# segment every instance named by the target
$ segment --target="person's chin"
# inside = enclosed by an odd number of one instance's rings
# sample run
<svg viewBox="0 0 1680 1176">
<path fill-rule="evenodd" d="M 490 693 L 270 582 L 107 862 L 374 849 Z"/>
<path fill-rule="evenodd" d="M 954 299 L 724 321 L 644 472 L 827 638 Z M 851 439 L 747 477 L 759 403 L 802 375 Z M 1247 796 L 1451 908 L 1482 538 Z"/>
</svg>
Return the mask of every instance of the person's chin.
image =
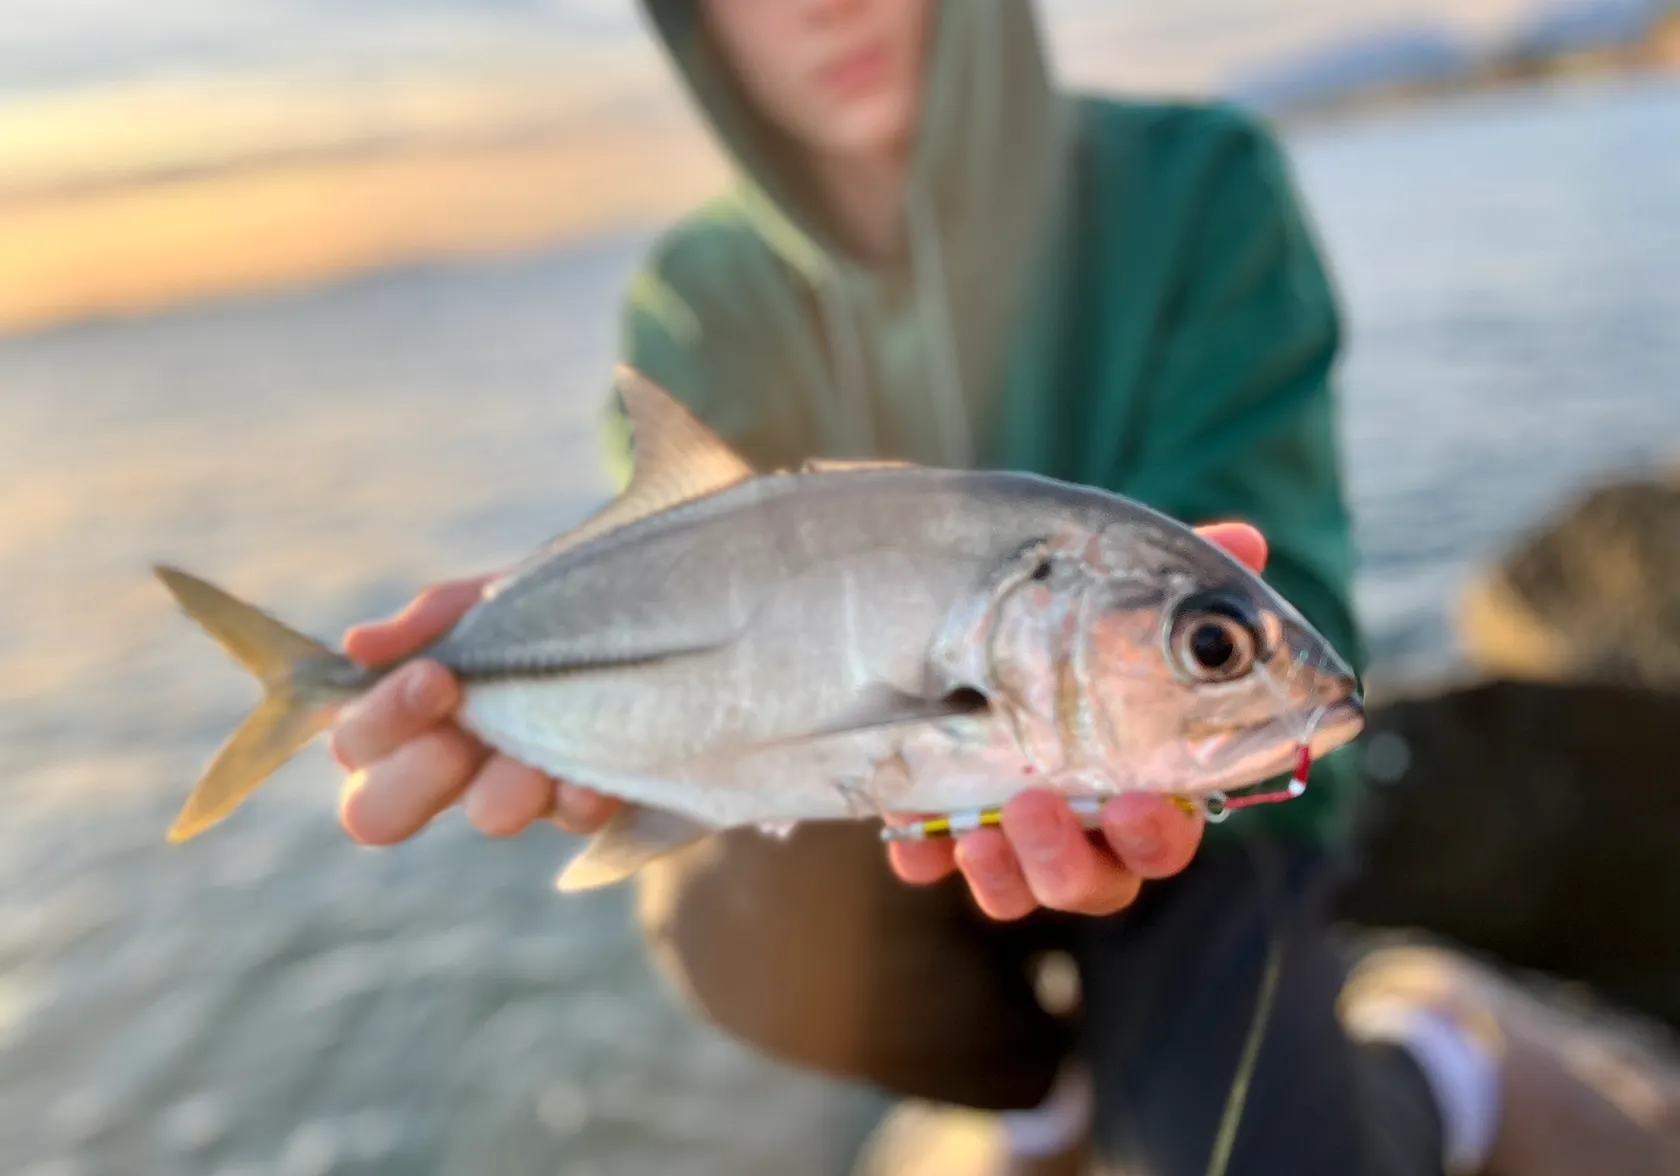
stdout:
<svg viewBox="0 0 1680 1176">
<path fill-rule="evenodd" d="M 868 158 L 895 152 L 909 139 L 912 120 L 906 116 L 901 103 L 887 96 L 863 100 L 834 116 L 825 129 L 825 138 L 830 151 L 844 157 Z"/>
</svg>

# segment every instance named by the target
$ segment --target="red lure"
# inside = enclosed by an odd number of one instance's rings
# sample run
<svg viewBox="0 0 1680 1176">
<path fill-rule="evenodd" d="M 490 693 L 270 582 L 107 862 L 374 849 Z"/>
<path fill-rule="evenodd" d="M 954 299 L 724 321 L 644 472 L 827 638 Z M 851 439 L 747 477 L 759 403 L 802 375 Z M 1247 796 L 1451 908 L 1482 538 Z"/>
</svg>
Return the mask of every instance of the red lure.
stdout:
<svg viewBox="0 0 1680 1176">
<path fill-rule="evenodd" d="M 1225 799 L 1223 810 L 1243 808 L 1263 804 L 1282 802 L 1299 797 L 1305 791 L 1311 766 L 1311 750 L 1305 742 L 1297 746 L 1295 771 L 1286 788 L 1247 796 Z"/>
</svg>

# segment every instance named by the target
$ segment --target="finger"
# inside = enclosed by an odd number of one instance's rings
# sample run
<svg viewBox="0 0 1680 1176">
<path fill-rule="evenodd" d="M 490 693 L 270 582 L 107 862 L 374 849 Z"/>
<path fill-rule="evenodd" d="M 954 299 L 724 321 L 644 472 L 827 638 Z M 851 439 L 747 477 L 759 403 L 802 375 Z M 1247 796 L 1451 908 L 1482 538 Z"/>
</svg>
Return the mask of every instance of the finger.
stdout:
<svg viewBox="0 0 1680 1176">
<path fill-rule="evenodd" d="M 392 619 L 352 627 L 344 634 L 343 645 L 346 656 L 363 665 L 381 665 L 405 656 L 442 635 L 481 597 L 484 586 L 494 575 L 485 575 L 441 583 L 425 589 Z"/>
<path fill-rule="evenodd" d="M 1224 549 L 1235 558 L 1256 573 L 1263 571 L 1268 559 L 1269 551 L 1266 539 L 1260 531 L 1248 524 L 1231 522 L 1213 524 L 1198 528 L 1198 533 L 1210 542 Z"/>
<path fill-rule="evenodd" d="M 553 815 L 554 823 L 565 831 L 578 835 L 592 834 L 605 824 L 622 806 L 622 801 L 573 784 L 562 782 L 558 786 Z"/>
<path fill-rule="evenodd" d="M 530 824 L 549 813 L 555 802 L 556 783 L 544 774 L 505 756 L 491 755 L 467 787 L 464 806 L 468 821 L 480 832 L 489 837 L 511 837 L 523 832 Z"/>
<path fill-rule="evenodd" d="M 389 845 L 412 836 L 458 800 L 487 754 L 482 747 L 452 725 L 429 730 L 347 779 L 340 801 L 340 821 L 353 840 L 370 845 Z"/>
<path fill-rule="evenodd" d="M 440 723 L 453 712 L 459 701 L 459 687 L 452 675 L 439 664 L 424 659 L 400 668 L 339 714 L 331 732 L 330 751 L 341 766 L 352 771 L 384 757 L 409 740 Z"/>
<path fill-rule="evenodd" d="M 1114 913 L 1135 899 L 1140 879 L 1095 846 L 1062 797 L 1039 789 L 1019 794 L 1003 807 L 1001 824 L 1031 892 L 1040 904 L 1055 910 L 1094 915 Z"/>
<path fill-rule="evenodd" d="M 949 876 L 956 870 L 955 841 L 945 838 L 935 838 L 930 840 L 889 842 L 887 849 L 889 866 L 902 882 L 912 885 L 928 885 Z M 882 815 L 883 824 L 892 827 L 904 827 L 925 819 L 930 815 L 905 812 L 890 812 Z"/>
<path fill-rule="evenodd" d="M 1156 879 L 1172 876 L 1187 867 L 1199 846 L 1205 824 L 1201 815 L 1189 816 L 1165 796 L 1136 793 L 1114 797 L 1103 807 L 1101 820 L 1104 837 L 1128 870 L 1141 878 Z"/>
<path fill-rule="evenodd" d="M 889 862 L 895 874 L 903 881 L 912 885 L 926 885 L 939 881 L 953 873 L 957 867 L 955 854 L 956 844 L 949 840 L 891 842 L 888 848 Z"/>
<path fill-rule="evenodd" d="M 994 826 L 971 832 L 958 839 L 954 853 L 955 864 L 961 871 L 982 911 L 992 918 L 1002 921 L 1018 919 L 1032 912 L 1038 905 L 1022 874 L 1015 856 L 1003 832 Z"/>
</svg>

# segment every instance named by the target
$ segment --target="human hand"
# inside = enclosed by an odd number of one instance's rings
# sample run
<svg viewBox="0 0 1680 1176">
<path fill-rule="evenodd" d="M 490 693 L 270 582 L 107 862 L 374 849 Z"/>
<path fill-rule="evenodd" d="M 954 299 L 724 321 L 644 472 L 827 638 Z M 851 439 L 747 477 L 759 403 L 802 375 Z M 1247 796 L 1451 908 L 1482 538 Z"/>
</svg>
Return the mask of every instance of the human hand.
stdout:
<svg viewBox="0 0 1680 1176">
<path fill-rule="evenodd" d="M 461 698 L 458 681 L 438 662 L 418 659 L 390 675 L 339 715 L 330 735 L 334 758 L 349 772 L 340 796 L 340 822 L 352 838 L 366 845 L 388 845 L 412 837 L 443 811 L 464 798 L 467 818 L 481 833 L 497 837 L 515 836 L 536 820 L 548 817 L 568 832 L 584 834 L 597 830 L 619 807 L 620 801 L 552 778 L 491 750 L 451 720 Z M 386 664 L 421 648 L 443 634 L 477 601 L 491 575 L 440 583 L 423 591 L 392 620 L 353 627 L 343 638 L 346 655 L 364 665 Z"/>
<path fill-rule="evenodd" d="M 893 842 L 888 849 L 893 870 L 906 883 L 926 885 L 960 870 L 980 908 L 993 919 L 1016 920 L 1041 907 L 1078 914 L 1105 915 L 1124 909 L 1135 900 L 1143 880 L 1169 877 L 1184 869 L 1193 858 L 1205 827 L 1201 815 L 1189 816 L 1166 796 L 1138 792 L 1108 799 L 1101 812 L 1101 840 L 1091 838 L 1060 795 L 1036 788 L 1017 795 L 1003 807 L 999 826 L 981 828 L 953 840 Z M 1243 524 L 1219 524 L 1198 529 L 1200 534 L 1258 573 L 1266 565 L 1267 545 L 1260 531 Z"/>
</svg>

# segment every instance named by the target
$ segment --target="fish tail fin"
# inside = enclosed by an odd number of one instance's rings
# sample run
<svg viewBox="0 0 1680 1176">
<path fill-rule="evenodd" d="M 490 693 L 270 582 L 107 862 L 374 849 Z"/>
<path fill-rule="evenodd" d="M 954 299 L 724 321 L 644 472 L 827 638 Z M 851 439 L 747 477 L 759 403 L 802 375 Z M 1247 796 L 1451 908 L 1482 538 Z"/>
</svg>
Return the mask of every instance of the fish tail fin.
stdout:
<svg viewBox="0 0 1680 1176">
<path fill-rule="evenodd" d="M 271 775 L 331 723 L 338 710 L 367 685 L 367 673 L 348 659 L 211 584 L 174 568 L 159 565 L 153 570 L 185 612 L 257 678 L 265 695 L 218 751 L 168 831 L 170 842 L 186 841 L 227 817 Z"/>
</svg>

